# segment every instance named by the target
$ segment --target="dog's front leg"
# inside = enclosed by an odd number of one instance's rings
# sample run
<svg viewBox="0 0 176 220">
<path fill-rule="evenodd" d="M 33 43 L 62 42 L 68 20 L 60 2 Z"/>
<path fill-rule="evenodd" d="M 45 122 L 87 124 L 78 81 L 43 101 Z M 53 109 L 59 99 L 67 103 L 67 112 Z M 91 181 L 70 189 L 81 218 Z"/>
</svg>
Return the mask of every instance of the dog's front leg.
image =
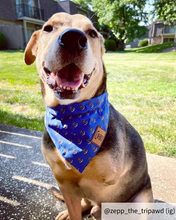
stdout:
<svg viewBox="0 0 176 220">
<path fill-rule="evenodd" d="M 63 189 L 60 189 L 61 192 L 64 198 L 65 202 L 67 206 L 68 212 L 67 210 L 62 212 L 62 213 L 59 214 L 56 218 L 56 220 L 81 220 L 82 218 L 81 202 L 81 198 L 80 198 L 73 194 L 68 193 L 68 192 Z"/>
</svg>

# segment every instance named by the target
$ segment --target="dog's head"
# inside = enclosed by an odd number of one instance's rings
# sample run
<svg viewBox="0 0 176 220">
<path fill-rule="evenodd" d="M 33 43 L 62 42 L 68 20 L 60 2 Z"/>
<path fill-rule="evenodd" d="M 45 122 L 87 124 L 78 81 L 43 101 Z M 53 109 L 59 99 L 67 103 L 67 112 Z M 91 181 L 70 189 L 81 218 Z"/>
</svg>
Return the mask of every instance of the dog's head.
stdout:
<svg viewBox="0 0 176 220">
<path fill-rule="evenodd" d="M 104 72 L 102 58 L 104 51 L 104 41 L 102 36 L 97 31 L 89 19 L 82 15 L 71 15 L 64 13 L 55 14 L 46 22 L 41 30 L 34 32 L 26 48 L 24 60 L 27 65 L 32 64 L 36 60 L 37 67 L 42 84 L 42 91 L 45 103 L 50 106 L 55 106 L 59 104 L 67 104 L 73 102 L 79 102 L 93 97 L 100 86 L 102 82 Z"/>
</svg>

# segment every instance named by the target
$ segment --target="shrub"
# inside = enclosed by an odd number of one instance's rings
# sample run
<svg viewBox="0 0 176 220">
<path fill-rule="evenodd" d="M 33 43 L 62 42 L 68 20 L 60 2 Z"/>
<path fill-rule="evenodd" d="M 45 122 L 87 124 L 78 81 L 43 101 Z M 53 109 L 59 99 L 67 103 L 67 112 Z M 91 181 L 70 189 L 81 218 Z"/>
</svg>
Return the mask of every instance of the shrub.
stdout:
<svg viewBox="0 0 176 220">
<path fill-rule="evenodd" d="M 143 47 L 148 46 L 148 39 L 144 39 L 144 40 L 139 41 L 138 45 L 139 47 Z"/>
<path fill-rule="evenodd" d="M 0 50 L 7 48 L 6 47 L 6 41 L 3 33 L 0 32 Z"/>
<path fill-rule="evenodd" d="M 116 51 L 116 47 L 117 48 L 115 40 L 111 40 L 107 39 L 109 40 L 105 40 L 105 48 L 107 52 L 108 50 L 111 51 Z"/>
<path fill-rule="evenodd" d="M 105 40 L 104 45 L 107 52 L 108 49 L 108 40 Z"/>
</svg>

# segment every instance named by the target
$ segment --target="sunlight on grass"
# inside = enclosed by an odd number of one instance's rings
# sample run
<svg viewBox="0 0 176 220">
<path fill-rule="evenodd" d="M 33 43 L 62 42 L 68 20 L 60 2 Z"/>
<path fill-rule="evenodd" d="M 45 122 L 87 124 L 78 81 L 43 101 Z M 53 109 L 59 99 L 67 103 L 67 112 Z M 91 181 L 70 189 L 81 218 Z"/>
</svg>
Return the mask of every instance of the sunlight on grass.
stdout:
<svg viewBox="0 0 176 220">
<path fill-rule="evenodd" d="M 145 145 L 148 152 L 163 155 L 176 156 L 176 64 L 175 66 L 176 58 L 176 52 L 172 53 L 145 54 L 127 53 L 123 53 L 105 54 L 104 59 L 108 75 L 108 89 L 110 100 L 114 105 L 117 110 L 123 114 L 142 136 Z"/>
<path fill-rule="evenodd" d="M 146 53 L 124 52 L 118 53 L 108 53 L 104 55 L 104 60 L 108 76 L 108 84 L 109 99 L 118 111 L 125 116 L 128 120 L 142 136 L 147 152 L 170 156 L 176 156 L 176 52 L 166 53 Z M 0 51 L 0 67 L 1 71 L 0 86 L 0 123 L 36 130 L 43 131 L 44 125 L 45 106 L 40 91 L 40 81 L 34 64 L 29 67 L 23 63 L 23 51 Z"/>
</svg>

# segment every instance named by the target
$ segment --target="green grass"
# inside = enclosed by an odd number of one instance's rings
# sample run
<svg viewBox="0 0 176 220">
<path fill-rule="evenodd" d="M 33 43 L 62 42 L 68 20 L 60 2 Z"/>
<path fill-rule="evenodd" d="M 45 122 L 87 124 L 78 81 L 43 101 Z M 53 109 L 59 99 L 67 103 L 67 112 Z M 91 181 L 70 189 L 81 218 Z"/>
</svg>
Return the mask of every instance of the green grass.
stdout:
<svg viewBox="0 0 176 220">
<path fill-rule="evenodd" d="M 122 113 L 141 135 L 143 139 L 146 148 L 148 152 L 169 156 L 176 156 L 176 63 L 176 52 L 164 53 L 150 53 L 121 52 L 117 53 L 105 53 L 104 59 L 108 75 L 108 85 L 109 99 L 118 111 Z M 1 71 L 0 84 L 0 123 L 22 127 L 36 130 L 43 131 L 44 124 L 43 120 L 45 112 L 45 108 L 40 91 L 39 79 L 35 65 L 27 66 L 23 63 L 23 52 L 17 51 L 0 51 L 0 67 Z"/>
<path fill-rule="evenodd" d="M 143 53 L 149 53 L 158 52 L 162 52 L 164 49 L 169 48 L 174 46 L 174 42 L 170 42 L 166 43 L 154 45 L 144 47 L 138 48 L 124 49 L 128 52 L 132 52 Z"/>
<path fill-rule="evenodd" d="M 40 81 L 36 69 L 35 64 L 31 65 L 30 67 L 25 65 L 23 61 L 23 51 L 0 51 L 0 67 L 1 71 L 0 84 L 0 123 L 10 125 L 36 130 L 43 131 L 44 125 L 43 120 L 45 112 L 45 108 L 40 91 Z"/>
</svg>

